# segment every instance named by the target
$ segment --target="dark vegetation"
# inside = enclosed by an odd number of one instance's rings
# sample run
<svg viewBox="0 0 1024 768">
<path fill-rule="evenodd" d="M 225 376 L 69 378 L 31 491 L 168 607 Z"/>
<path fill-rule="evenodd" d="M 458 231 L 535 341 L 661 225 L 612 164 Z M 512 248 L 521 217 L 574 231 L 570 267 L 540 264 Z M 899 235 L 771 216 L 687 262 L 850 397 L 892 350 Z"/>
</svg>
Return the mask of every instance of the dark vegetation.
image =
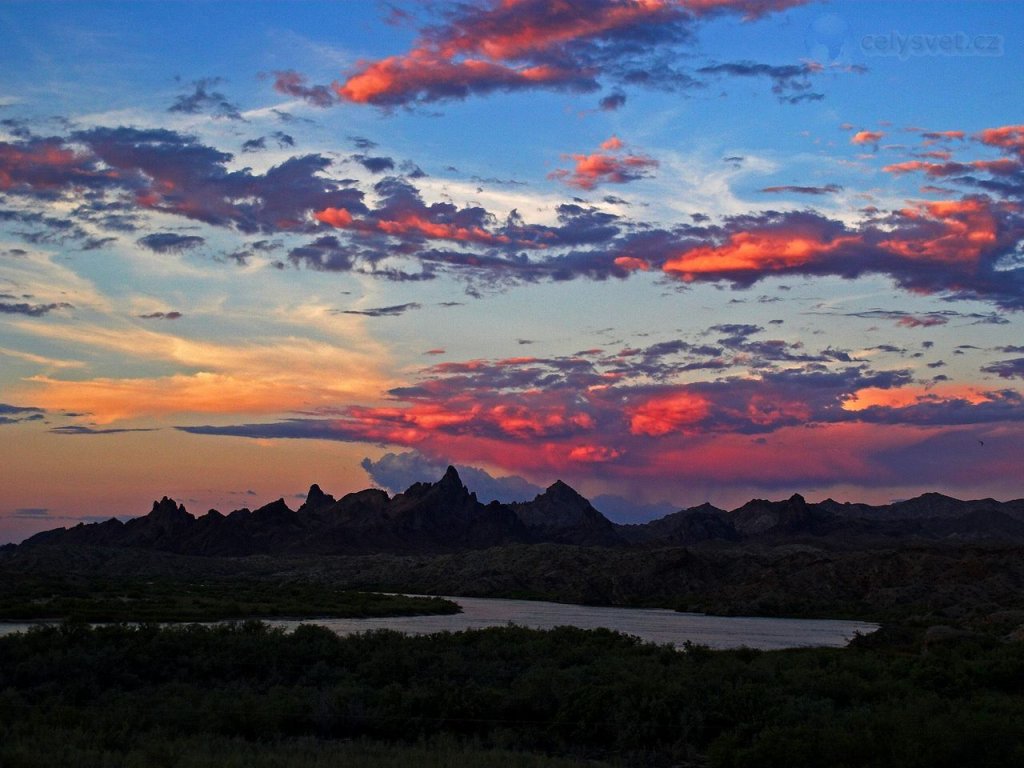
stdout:
<svg viewBox="0 0 1024 768">
<path fill-rule="evenodd" d="M 458 604 L 439 598 L 379 594 L 348 590 L 308 581 L 286 583 L 238 578 L 197 581 L 163 578 L 113 578 L 96 575 L 87 576 L 51 575 L 7 572 L 0 595 L 0 620 L 67 619 L 94 622 L 188 622 L 254 618 L 316 618 L 339 617 L 363 618 L 386 616 L 455 613 L 459 611 Z"/>
<path fill-rule="evenodd" d="M 423 751 L 466 765 L 547 765 L 542 756 L 598 760 L 615 765 L 808 766 L 1015 766 L 1024 764 L 1024 644 L 964 633 L 928 638 L 914 632 L 890 633 L 841 650 L 807 649 L 780 652 L 671 650 L 610 632 L 564 628 L 548 632 L 509 628 L 417 637 L 382 631 L 344 638 L 309 624 L 289 635 L 256 622 L 229 625 L 168 628 L 67 624 L 0 638 L 0 764 L 8 767 L 55 765 L 212 765 L 217 764 L 290 765 L 360 764 L 379 765 Z M 346 761 L 362 749 L 366 762 Z"/>
</svg>

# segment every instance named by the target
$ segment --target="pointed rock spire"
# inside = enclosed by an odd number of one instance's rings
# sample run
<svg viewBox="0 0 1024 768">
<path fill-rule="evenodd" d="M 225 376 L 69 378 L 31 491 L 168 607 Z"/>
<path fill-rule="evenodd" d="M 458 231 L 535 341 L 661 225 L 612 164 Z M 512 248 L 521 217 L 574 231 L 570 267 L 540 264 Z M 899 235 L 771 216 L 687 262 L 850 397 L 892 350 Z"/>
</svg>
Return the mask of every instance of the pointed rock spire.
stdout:
<svg viewBox="0 0 1024 768">
<path fill-rule="evenodd" d="M 300 512 L 314 512 L 331 506 L 336 503 L 336 499 L 331 494 L 327 494 L 322 491 L 319 485 L 314 483 L 309 489 L 304 502 L 299 509 Z"/>
<path fill-rule="evenodd" d="M 449 465 L 444 475 L 437 485 L 447 488 L 461 489 L 463 487 L 463 483 L 455 467 L 451 465 Z"/>
</svg>

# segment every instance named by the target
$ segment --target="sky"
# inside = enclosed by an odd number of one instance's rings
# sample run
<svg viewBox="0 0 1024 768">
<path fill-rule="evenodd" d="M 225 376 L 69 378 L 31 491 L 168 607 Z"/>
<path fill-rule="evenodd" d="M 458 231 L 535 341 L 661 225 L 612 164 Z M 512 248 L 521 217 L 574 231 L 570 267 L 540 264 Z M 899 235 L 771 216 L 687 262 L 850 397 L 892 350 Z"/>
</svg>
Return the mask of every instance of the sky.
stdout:
<svg viewBox="0 0 1024 768">
<path fill-rule="evenodd" d="M 295 509 L 312 482 L 336 496 L 374 485 L 396 493 L 455 464 L 482 501 L 527 499 L 562 478 L 618 521 L 639 521 L 707 501 L 727 509 L 757 497 L 885 503 L 932 490 L 967 499 L 1024 497 L 1024 4 L 1007 2 L 805 2 L 801 0 L 594 0 L 127 2 L 0 1 L 0 368 L 0 543 L 76 522 L 143 514 L 164 494 L 196 513 L 259 506 L 281 496 Z"/>
</svg>

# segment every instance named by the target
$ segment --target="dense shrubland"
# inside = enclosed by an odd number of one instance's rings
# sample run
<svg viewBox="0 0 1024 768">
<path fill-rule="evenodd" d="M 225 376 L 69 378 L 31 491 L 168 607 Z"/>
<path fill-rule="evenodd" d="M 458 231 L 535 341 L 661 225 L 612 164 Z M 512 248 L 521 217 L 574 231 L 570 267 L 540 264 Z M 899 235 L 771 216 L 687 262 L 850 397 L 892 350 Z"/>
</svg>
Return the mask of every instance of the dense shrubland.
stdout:
<svg viewBox="0 0 1024 768">
<path fill-rule="evenodd" d="M 542 755 L 634 765 L 797 766 L 1014 766 L 1024 764 L 1024 644 L 979 634 L 953 634 L 926 644 L 916 630 L 891 631 L 841 650 L 809 649 L 779 652 L 672 650 L 610 632 L 566 628 L 543 632 L 514 627 L 416 638 L 383 631 L 343 638 L 308 624 L 289 635 L 256 622 L 216 626 L 89 626 L 71 623 L 0 638 L 0 765 L 243 765 L 386 765 L 420 761 L 411 754 L 448 755 L 450 764 L 547 765 Z"/>
</svg>

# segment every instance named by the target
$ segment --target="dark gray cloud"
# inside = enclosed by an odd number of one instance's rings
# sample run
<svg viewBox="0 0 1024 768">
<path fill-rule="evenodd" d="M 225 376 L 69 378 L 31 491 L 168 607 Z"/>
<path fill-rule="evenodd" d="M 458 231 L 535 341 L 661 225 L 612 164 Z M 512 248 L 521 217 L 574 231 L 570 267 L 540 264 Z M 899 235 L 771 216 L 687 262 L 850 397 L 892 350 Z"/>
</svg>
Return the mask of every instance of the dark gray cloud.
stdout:
<svg viewBox="0 0 1024 768">
<path fill-rule="evenodd" d="M 822 186 L 806 186 L 792 185 L 772 186 L 764 187 L 760 191 L 764 193 L 789 193 L 813 195 L 819 196 L 839 193 L 844 189 L 842 186 L 834 184 L 829 184 Z"/>
<path fill-rule="evenodd" d="M 274 71 L 274 89 L 280 93 L 301 99 L 314 106 L 322 108 L 330 106 L 337 101 L 337 97 L 327 85 L 307 85 L 307 80 L 305 76 L 292 70 Z"/>
<path fill-rule="evenodd" d="M 305 245 L 292 248 L 288 254 L 288 259 L 294 266 L 302 266 L 319 271 L 327 271 L 346 272 L 352 270 L 355 265 L 359 251 L 342 243 L 338 238 L 332 235 L 326 235 L 316 239 Z"/>
<path fill-rule="evenodd" d="M 205 244 L 205 239 L 199 236 L 189 235 L 182 235 L 174 233 L 156 233 L 139 238 L 136 242 L 140 245 L 159 253 L 179 253 L 190 250 Z"/>
<path fill-rule="evenodd" d="M 49 508 L 29 507 L 27 508 L 15 508 L 10 517 L 18 519 L 51 519 L 52 517 Z"/>
<path fill-rule="evenodd" d="M 254 152 L 266 150 L 266 137 L 258 137 L 260 138 L 245 141 L 242 145 L 242 152 Z"/>
<path fill-rule="evenodd" d="M 855 312 L 841 313 L 822 312 L 818 311 L 810 314 L 842 314 L 840 316 L 893 321 L 897 325 L 909 328 L 926 328 L 944 325 L 955 320 L 963 320 L 971 324 L 992 324 L 999 325 L 1006 324 L 1010 321 L 1000 313 L 966 313 L 953 310 L 943 310 L 913 313 L 901 310 L 893 310 L 873 309 Z"/>
<path fill-rule="evenodd" d="M 263 136 L 243 142 L 242 147 L 242 152 L 254 152 L 266 150 L 268 139 L 273 140 L 278 148 L 283 149 L 295 146 L 295 139 L 290 135 L 280 131 L 276 131 L 267 136 Z"/>
<path fill-rule="evenodd" d="M 781 102 L 795 104 L 805 101 L 817 101 L 824 98 L 823 94 L 811 91 L 810 76 L 817 73 L 822 69 L 818 65 L 807 63 L 792 65 L 773 65 L 749 61 L 742 61 L 707 65 L 696 70 L 700 75 L 726 75 L 732 77 L 765 77 L 772 82 L 772 91 Z"/>
<path fill-rule="evenodd" d="M 350 158 L 372 173 L 377 174 L 394 170 L 395 166 L 394 160 L 390 157 L 378 156 L 370 156 L 363 154 L 356 154 Z"/>
<path fill-rule="evenodd" d="M 370 139 L 365 137 L 352 135 L 347 137 L 350 142 L 358 149 L 364 151 L 370 150 L 375 148 L 379 145 Z"/>
<path fill-rule="evenodd" d="M 987 373 L 993 373 L 1002 378 L 1019 378 L 1024 379 L 1024 357 L 998 361 L 982 367 L 981 370 Z"/>
<path fill-rule="evenodd" d="M 138 432 L 149 432 L 158 431 L 157 428 L 97 428 L 79 425 L 69 425 L 53 428 L 50 431 L 56 434 L 67 435 L 105 435 Z"/>
<path fill-rule="evenodd" d="M 415 302 L 411 302 L 403 304 L 373 308 L 364 310 L 339 310 L 340 313 L 345 314 L 362 315 L 372 317 L 387 317 L 398 316 L 412 310 L 420 309 L 422 305 Z"/>
<path fill-rule="evenodd" d="M 18 406 L 2 403 L 0 403 L 0 425 L 7 425 L 25 422 L 38 421 L 45 419 L 45 410 L 35 407 Z"/>
<path fill-rule="evenodd" d="M 32 304 L 21 302 L 14 303 L 0 302 L 0 313 L 7 314 L 20 314 L 32 317 L 39 317 L 47 314 L 55 310 L 64 309 L 72 309 L 74 305 L 64 302 L 56 303 Z"/>
<path fill-rule="evenodd" d="M 616 90 L 603 97 L 599 102 L 600 109 L 604 111 L 614 111 L 624 106 L 627 100 L 626 94 L 620 90 Z"/>
<path fill-rule="evenodd" d="M 139 319 L 153 319 L 176 320 L 184 316 L 180 311 L 173 311 L 165 312 L 159 311 L 161 312 L 155 312 L 138 315 Z"/>
<path fill-rule="evenodd" d="M 221 117 L 233 120 L 241 120 L 242 116 L 237 105 L 233 103 L 222 93 L 212 89 L 224 82 L 221 78 L 205 78 L 191 82 L 192 90 L 178 96 L 168 111 L 189 114 L 209 113 L 216 117 Z"/>
</svg>

